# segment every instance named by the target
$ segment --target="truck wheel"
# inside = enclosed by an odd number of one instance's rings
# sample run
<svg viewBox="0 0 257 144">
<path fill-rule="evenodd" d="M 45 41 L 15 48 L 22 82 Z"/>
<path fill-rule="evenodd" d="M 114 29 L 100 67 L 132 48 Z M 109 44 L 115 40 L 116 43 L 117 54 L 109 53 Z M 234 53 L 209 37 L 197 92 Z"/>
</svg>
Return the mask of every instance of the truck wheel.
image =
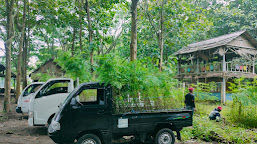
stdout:
<svg viewBox="0 0 257 144">
<path fill-rule="evenodd" d="M 155 144 L 174 144 L 175 142 L 175 137 L 173 132 L 171 132 L 173 131 L 167 128 L 163 128 L 165 129 L 161 129 L 157 134 L 155 138 Z"/>
<path fill-rule="evenodd" d="M 78 144 L 101 144 L 101 141 L 98 136 L 97 136 L 93 134 L 86 134 L 80 138 L 79 139 L 77 143 Z"/>
</svg>

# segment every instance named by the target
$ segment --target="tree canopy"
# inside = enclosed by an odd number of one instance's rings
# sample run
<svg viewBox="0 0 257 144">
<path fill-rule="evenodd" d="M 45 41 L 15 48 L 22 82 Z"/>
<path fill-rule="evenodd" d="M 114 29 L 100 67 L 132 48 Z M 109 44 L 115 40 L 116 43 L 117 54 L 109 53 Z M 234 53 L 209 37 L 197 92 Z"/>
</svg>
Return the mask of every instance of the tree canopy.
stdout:
<svg viewBox="0 0 257 144">
<path fill-rule="evenodd" d="M 167 67 L 175 69 L 175 67 L 171 67 L 176 61 L 171 54 L 190 43 L 229 33 L 240 30 L 246 29 L 256 37 L 257 33 L 257 3 L 253 0 L 238 0 L 234 1 L 228 0 L 221 1 L 215 0 L 154 0 L 150 1 L 146 0 L 82 0 L 73 1 L 63 0 L 47 0 L 43 1 L 37 0 L 6 0 L 0 2 L 0 40 L 5 41 L 6 47 L 10 41 L 11 55 L 10 59 L 12 71 L 16 72 L 22 67 L 23 86 L 27 84 L 25 81 L 26 75 L 38 66 L 51 58 L 55 59 L 72 78 L 79 77 L 81 82 L 93 80 L 94 76 L 101 78 L 105 77 L 101 75 L 106 69 L 100 67 L 109 63 L 102 63 L 102 59 L 109 60 L 123 60 L 118 62 L 121 66 L 133 68 L 127 63 L 130 59 L 131 53 L 130 49 L 132 37 L 135 32 L 137 40 L 133 39 L 136 47 L 136 58 L 141 64 L 136 63 L 141 67 L 149 68 L 145 64 L 150 63 L 161 71 L 167 72 Z M 27 64 L 32 58 L 37 59 L 36 66 Z M 137 18 L 130 14 L 136 11 Z M 22 36 L 22 28 L 24 28 L 24 36 Z M 17 57 L 17 55 L 22 55 L 22 59 Z M 13 8 L 9 5 L 13 2 Z M 136 23 L 136 29 L 132 26 Z M 8 63 L 8 59 L 2 61 Z M 174 69 L 169 72 L 174 73 Z M 112 62 L 108 64 L 116 64 Z M 18 64 L 22 62 L 21 66 Z"/>
</svg>

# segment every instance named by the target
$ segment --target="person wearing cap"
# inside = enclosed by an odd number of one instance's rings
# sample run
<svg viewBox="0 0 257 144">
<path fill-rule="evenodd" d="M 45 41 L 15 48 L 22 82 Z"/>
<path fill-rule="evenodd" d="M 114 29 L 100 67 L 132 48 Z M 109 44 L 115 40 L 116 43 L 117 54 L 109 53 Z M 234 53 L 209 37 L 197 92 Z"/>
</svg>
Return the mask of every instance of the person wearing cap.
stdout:
<svg viewBox="0 0 257 144">
<path fill-rule="evenodd" d="M 196 112 L 195 103 L 195 98 L 193 94 L 193 90 L 194 90 L 191 86 L 189 89 L 189 93 L 185 95 L 185 108 L 189 110 L 192 110 L 193 111 L 192 116 L 194 113 L 195 110 Z"/>
<path fill-rule="evenodd" d="M 220 107 L 219 105 L 217 109 L 216 107 L 211 113 L 210 111 L 209 118 L 211 120 L 216 120 L 218 123 L 220 121 L 221 117 L 220 113 L 222 109 L 221 105 Z"/>
</svg>

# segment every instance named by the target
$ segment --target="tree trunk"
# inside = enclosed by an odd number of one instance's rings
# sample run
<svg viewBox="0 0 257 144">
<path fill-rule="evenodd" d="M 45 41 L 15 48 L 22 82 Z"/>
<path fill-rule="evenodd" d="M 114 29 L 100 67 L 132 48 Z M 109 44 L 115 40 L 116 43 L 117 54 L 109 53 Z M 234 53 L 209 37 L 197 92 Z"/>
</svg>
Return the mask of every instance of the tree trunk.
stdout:
<svg viewBox="0 0 257 144">
<path fill-rule="evenodd" d="M 28 49 L 29 45 L 30 33 L 30 23 L 28 22 L 29 20 L 30 11 L 29 8 L 29 4 L 27 5 L 28 7 L 27 6 L 28 12 L 28 20 L 26 21 L 27 25 L 27 37 L 25 33 L 24 37 L 25 35 L 25 45 L 23 53 L 23 65 L 22 63 L 23 67 L 22 73 L 23 77 L 22 75 L 23 83 L 23 90 L 27 85 L 27 74 L 28 58 L 29 57 L 28 54 L 29 54 Z"/>
<path fill-rule="evenodd" d="M 6 67 L 5 84 L 5 91 L 3 107 L 3 111 L 6 112 L 10 112 L 10 104 L 11 104 L 10 100 L 11 94 L 10 96 L 11 86 L 11 49 L 13 29 L 13 18 L 12 16 L 14 4 L 14 0 L 7 0 L 5 1 L 6 5 L 7 23 L 6 27 L 7 35 L 7 39 L 5 43 L 6 59 Z"/>
<path fill-rule="evenodd" d="M 27 52 L 28 42 L 28 38 L 25 34 L 24 37 L 25 37 L 24 40 L 25 40 L 24 44 L 25 42 L 24 46 L 25 45 L 23 50 L 22 59 L 22 74 L 23 86 L 23 90 L 27 85 L 27 79 L 26 75 L 27 71 L 26 73 L 27 63 Z"/>
<path fill-rule="evenodd" d="M 159 33 L 158 44 L 159 49 L 160 47 L 160 54 L 159 67 L 159 71 L 161 72 L 162 71 L 163 59 L 163 42 L 162 33 L 163 32 Z"/>
<path fill-rule="evenodd" d="M 131 30 L 131 37 L 130 52 L 130 61 L 132 61 L 136 60 L 137 56 L 137 6 L 138 0 L 132 0 L 131 12 L 132 14 Z"/>
<path fill-rule="evenodd" d="M 158 43 L 160 51 L 160 55 L 159 68 L 160 73 L 162 71 L 163 59 L 163 9 L 162 11 L 164 2 L 162 4 L 162 8 L 160 12 L 160 22 L 161 30 L 158 34 Z"/>
<path fill-rule="evenodd" d="M 26 20 L 26 15 L 27 5 L 26 7 L 27 0 L 24 0 L 24 5 L 23 16 L 22 21 L 21 34 L 20 41 L 19 50 L 18 59 L 17 72 L 17 76 L 16 74 L 17 78 L 16 89 L 15 101 L 17 102 L 20 94 L 21 76 L 21 67 L 22 57 L 24 41 L 25 26 Z"/>
<path fill-rule="evenodd" d="M 51 53 L 52 59 L 55 59 L 56 55 L 54 49 L 54 31 L 52 34 L 52 40 Z"/>
<path fill-rule="evenodd" d="M 72 47 L 72 51 L 71 49 L 72 52 L 72 56 L 74 56 L 75 48 L 75 42 L 76 30 L 76 26 L 74 26 L 73 29 L 73 34 Z"/>
<path fill-rule="evenodd" d="M 82 46 L 82 30 L 83 28 L 82 28 L 82 18 L 84 17 L 82 16 L 82 7 L 81 7 L 81 4 L 79 3 L 79 24 L 80 24 L 79 41 L 80 41 L 80 50 L 81 52 L 83 51 L 83 46 Z M 80 1 L 79 1 L 80 2 Z"/>
<path fill-rule="evenodd" d="M 86 6 L 87 17 L 88 21 L 89 38 L 89 45 L 93 44 L 92 43 L 93 33 L 91 22 L 90 12 L 88 0 L 86 0 L 85 6 Z M 92 75 L 94 71 L 93 68 L 94 61 L 93 58 L 94 54 L 93 56 L 94 48 L 92 47 L 90 47 L 90 56 L 91 70 Z"/>
</svg>

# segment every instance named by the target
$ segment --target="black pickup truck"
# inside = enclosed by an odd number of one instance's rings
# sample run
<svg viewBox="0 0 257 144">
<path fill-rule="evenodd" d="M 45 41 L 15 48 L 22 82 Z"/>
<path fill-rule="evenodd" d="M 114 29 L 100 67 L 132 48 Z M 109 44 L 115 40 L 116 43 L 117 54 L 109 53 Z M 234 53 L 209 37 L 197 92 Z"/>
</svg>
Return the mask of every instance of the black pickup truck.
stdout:
<svg viewBox="0 0 257 144">
<path fill-rule="evenodd" d="M 68 97 L 60 107 L 59 112 L 56 113 L 48 129 L 48 134 L 53 141 L 57 143 L 67 143 L 90 144 L 112 144 L 114 140 L 126 136 L 133 136 L 142 143 L 151 141 L 157 144 L 171 144 L 175 143 L 175 136 L 173 131 L 177 131 L 177 138 L 180 139 L 180 132 L 183 127 L 192 126 L 192 111 L 187 110 L 153 111 L 132 112 L 120 114 L 114 113 L 114 106 L 112 96 L 113 98 L 111 85 L 106 85 L 102 83 L 92 82 L 88 83 L 84 83 L 78 86 Z"/>
</svg>

